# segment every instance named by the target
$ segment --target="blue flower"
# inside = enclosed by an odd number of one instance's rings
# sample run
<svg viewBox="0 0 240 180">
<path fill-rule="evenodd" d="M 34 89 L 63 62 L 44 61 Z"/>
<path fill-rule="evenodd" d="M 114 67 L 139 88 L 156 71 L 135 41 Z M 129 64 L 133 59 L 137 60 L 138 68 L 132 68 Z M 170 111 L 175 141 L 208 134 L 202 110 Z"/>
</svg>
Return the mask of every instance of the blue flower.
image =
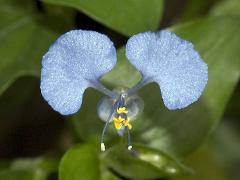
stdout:
<svg viewBox="0 0 240 180">
<path fill-rule="evenodd" d="M 137 87 L 141 87 L 146 84 L 152 82 L 156 82 L 160 87 L 163 100 L 166 107 L 171 110 L 184 108 L 196 101 L 202 93 L 208 81 L 208 69 L 207 64 L 204 63 L 197 51 L 194 51 L 193 44 L 178 37 L 173 33 L 166 31 L 161 31 L 157 33 L 148 32 L 137 34 L 129 39 L 126 46 L 126 54 L 131 64 L 135 66 L 142 74 L 142 80 Z"/>
<path fill-rule="evenodd" d="M 108 107 L 105 114 L 100 112 L 100 117 L 106 121 L 101 140 L 101 149 L 105 151 L 105 146 L 103 142 L 103 137 L 107 126 L 109 122 L 113 121 L 119 135 L 123 135 L 126 128 L 128 130 L 129 142 L 128 150 L 132 149 L 129 130 L 133 127 L 130 123 L 133 116 L 132 105 L 128 100 L 131 97 L 141 88 L 147 84 L 153 82 L 157 83 L 160 87 L 163 100 L 166 107 L 171 110 L 184 108 L 196 101 L 202 93 L 208 81 L 208 67 L 203 61 L 200 56 L 191 43 L 180 38 L 173 33 L 165 30 L 156 33 L 152 32 L 146 32 L 135 35 L 128 40 L 126 47 L 126 55 L 131 64 L 137 68 L 141 73 L 142 77 L 141 81 L 131 88 L 127 90 L 118 92 L 109 90 L 98 81 L 102 76 L 114 68 L 117 60 L 116 55 L 116 50 L 110 39 L 106 36 L 97 32 L 82 30 L 73 30 L 63 35 L 50 47 L 48 52 L 44 55 L 42 61 L 41 82 L 40 86 L 42 95 L 52 108 L 63 115 L 68 115 L 76 113 L 81 107 L 84 92 L 87 88 L 91 87 L 102 92 L 114 101 L 103 104 Z"/>
</svg>

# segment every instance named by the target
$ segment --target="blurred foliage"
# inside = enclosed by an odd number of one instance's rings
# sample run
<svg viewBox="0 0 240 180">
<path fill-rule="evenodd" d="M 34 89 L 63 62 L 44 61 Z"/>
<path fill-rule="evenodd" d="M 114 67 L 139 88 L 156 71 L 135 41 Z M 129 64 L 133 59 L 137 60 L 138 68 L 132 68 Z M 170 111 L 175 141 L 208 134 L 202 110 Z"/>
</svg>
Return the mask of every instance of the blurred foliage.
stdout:
<svg viewBox="0 0 240 180">
<path fill-rule="evenodd" d="M 45 157 L 38 157 L 40 158 L 32 159 L 18 159 L 12 162 L 9 166 L 8 170 L 4 170 L 0 172 L 0 179 L 12 180 L 16 179 L 27 180 L 45 180 L 50 172 L 54 172 L 57 168 L 58 164 L 58 161 L 54 159 Z"/>
<path fill-rule="evenodd" d="M 126 146 L 118 145 L 114 147 L 109 149 L 103 157 L 103 161 L 105 161 L 106 165 L 118 173 L 130 178 L 137 179 L 152 179 L 162 177 L 171 177 L 176 176 L 182 174 L 191 174 L 192 171 L 186 167 L 177 160 L 162 152 L 142 145 L 138 145 L 134 144 L 134 150 L 129 152 L 126 148 Z"/>
<path fill-rule="evenodd" d="M 59 26 L 57 22 L 61 18 L 54 18 L 52 15 L 49 19 L 47 14 L 41 15 L 29 8 L 24 8 L 22 3 L 15 1 L 11 1 L 1 0 L 0 13 L 0 42 L 1 40 L 0 49 L 1 58 L 0 69 L 1 67 L 0 76 L 0 93 L 7 89 L 15 80 L 21 76 L 28 75 L 39 76 L 40 68 L 40 62 L 41 56 L 45 53 L 52 42 L 56 39 L 59 34 L 63 29 L 64 25 Z M 51 24 L 55 22 L 56 26 L 53 24 Z M 56 28 L 58 29 L 51 29 Z"/>
<path fill-rule="evenodd" d="M 209 146 L 205 145 L 201 147 L 195 152 L 188 157 L 186 159 L 186 165 L 187 163 L 190 167 L 194 168 L 195 171 L 193 175 L 187 177 L 185 176 L 174 178 L 172 179 L 175 180 L 205 180 L 209 179 L 214 180 L 226 180 L 226 175 L 225 175 L 223 170 L 216 160 L 213 158 L 209 150 Z"/>
<path fill-rule="evenodd" d="M 228 0 L 224 1 L 220 1 L 211 11 L 211 14 L 216 15 L 225 15 L 236 16 L 240 16 L 240 1 L 238 0 Z"/>
<path fill-rule="evenodd" d="M 122 1 L 114 0 L 100 0 L 102 1 L 96 0 L 42 0 L 45 2 L 75 8 L 83 12 L 92 18 L 101 23 L 127 36 L 135 34 L 139 32 L 150 30 L 156 30 L 159 24 L 162 12 L 163 6 L 163 0 L 153 0 L 149 1 L 141 0 L 120 0 Z"/>
<path fill-rule="evenodd" d="M 106 0 L 102 1 L 92 0 L 0 0 L 0 115 L 1 119 L 0 134 L 0 179 L 11 180 L 33 180 L 54 179 L 67 180 L 84 179 L 88 180 L 97 179 L 104 180 L 161 178 L 177 180 L 188 180 L 192 179 L 203 180 L 208 179 L 215 180 L 238 180 L 240 176 L 237 168 L 240 163 L 239 121 L 239 107 L 240 87 L 236 88 L 239 81 L 240 69 L 239 33 L 240 25 L 240 0 L 187 0 L 183 1 L 179 13 L 166 18 L 168 9 L 164 8 L 164 4 L 170 8 L 180 4 L 175 0 L 171 0 L 165 3 L 161 0 L 146 1 L 142 0 Z M 82 107 L 79 113 L 72 117 L 65 118 L 60 116 L 49 107 L 42 99 L 39 90 L 39 78 L 41 66 L 41 57 L 59 35 L 71 29 L 86 27 L 93 30 L 98 30 L 109 35 L 117 45 L 125 46 L 125 37 L 139 32 L 158 29 L 161 24 L 161 18 L 167 24 L 178 23 L 168 28 L 183 38 L 191 41 L 209 66 L 209 81 L 206 89 L 200 100 L 184 110 L 170 111 L 163 106 L 158 87 L 152 84 L 142 89 L 139 94 L 145 101 L 145 110 L 133 124 L 133 141 L 139 144 L 134 144 L 134 150 L 131 154 L 126 149 L 126 142 L 117 136 L 114 128 L 110 127 L 106 140 L 107 152 L 101 153 L 98 141 L 103 125 L 97 116 L 96 107 L 102 95 L 92 89 L 86 91 Z M 125 57 L 124 46 L 118 50 L 118 63 L 114 70 L 103 77 L 101 81 L 109 87 L 114 88 L 120 86 L 131 87 L 139 81 L 141 75 L 128 62 Z M 204 146 L 194 152 L 217 126 L 225 111 L 224 120 Z M 157 96 L 148 96 L 153 93 Z M 56 176 L 59 168 L 59 177 Z"/>
<path fill-rule="evenodd" d="M 183 20 L 191 20 L 200 16 L 204 16 L 211 8 L 217 2 L 221 0 L 219 0 L 188 0 L 188 2 L 185 6 L 183 11 L 181 17 Z"/>
</svg>

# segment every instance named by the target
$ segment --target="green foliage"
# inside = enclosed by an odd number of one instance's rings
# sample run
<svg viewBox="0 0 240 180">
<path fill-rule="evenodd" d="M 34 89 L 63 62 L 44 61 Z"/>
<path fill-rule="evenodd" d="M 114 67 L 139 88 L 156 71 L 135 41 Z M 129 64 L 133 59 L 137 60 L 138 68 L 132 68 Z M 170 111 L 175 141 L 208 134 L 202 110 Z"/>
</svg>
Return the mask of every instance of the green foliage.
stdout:
<svg viewBox="0 0 240 180">
<path fill-rule="evenodd" d="M 207 145 L 205 145 L 201 147 L 195 152 L 188 157 L 187 156 L 186 162 L 190 167 L 194 168 L 195 172 L 195 173 L 187 177 L 186 176 L 182 176 L 173 178 L 173 180 L 211 180 L 227 180 L 226 176 L 224 173 L 223 169 L 219 164 L 214 158 L 211 154 L 211 153 Z"/>
<path fill-rule="evenodd" d="M 101 153 L 96 145 L 85 144 L 83 145 L 77 145 L 70 149 L 64 156 L 61 161 L 59 169 L 59 176 L 60 180 L 65 180 L 69 179 L 76 180 L 80 177 L 87 180 L 98 179 L 117 179 L 111 173 L 108 169 L 110 169 L 127 177 L 138 179 L 141 178 L 151 178 L 164 177 L 171 176 L 179 174 L 189 173 L 190 171 L 183 165 L 167 155 L 159 151 L 154 150 L 143 146 L 134 146 L 134 151 L 128 151 L 123 145 L 118 145 L 110 149 L 105 153 Z"/>
<path fill-rule="evenodd" d="M 89 145 L 79 145 L 69 150 L 64 156 L 61 161 L 59 168 L 59 179 L 62 180 L 67 180 L 69 179 L 76 180 L 80 177 L 83 179 L 89 180 L 96 179 L 100 176 L 99 161 L 96 147 Z"/>
<path fill-rule="evenodd" d="M 156 30 L 159 24 L 162 13 L 163 5 L 163 0 L 153 0 L 149 1 L 143 0 L 100 0 L 102 1 L 96 0 L 42 0 L 45 2 L 74 8 L 79 10 L 99 22 L 127 36 L 135 34 L 139 32 L 150 30 Z"/>
<path fill-rule="evenodd" d="M 91 88 L 86 91 L 82 107 L 79 113 L 72 117 L 67 117 L 78 137 L 70 137 L 71 145 L 80 140 L 81 144 L 75 146 L 69 150 L 65 147 L 63 157 L 59 165 L 58 159 L 49 157 L 18 159 L 11 161 L 5 160 L 0 162 L 0 179 L 39 180 L 45 179 L 53 172 L 59 171 L 59 180 L 87 179 L 113 180 L 122 179 L 117 176 L 135 179 L 171 177 L 181 174 L 185 175 L 190 173 L 189 169 L 182 165 L 180 160 L 187 156 L 197 148 L 217 125 L 223 114 L 230 98 L 239 80 L 240 73 L 239 48 L 240 37 L 239 33 L 240 25 L 239 17 L 240 5 L 239 0 L 223 0 L 212 9 L 209 16 L 189 22 L 177 24 L 169 28 L 181 37 L 192 42 L 209 67 L 209 81 L 207 87 L 199 101 L 184 110 L 171 111 L 167 110 L 161 99 L 159 88 L 156 84 L 151 84 L 140 90 L 138 95 L 143 98 L 145 105 L 143 113 L 132 123 L 133 127 L 132 133 L 133 141 L 139 144 L 133 146 L 134 152 L 127 151 L 124 140 L 117 136 L 114 128 L 111 124 L 105 140 L 107 152 L 101 153 L 98 141 L 104 124 L 97 118 L 96 107 L 102 95 Z M 16 121 L 8 121 L 13 116 L 18 116 L 25 104 L 30 102 L 35 93 L 37 84 L 36 79 L 27 77 L 32 76 L 39 78 L 41 66 L 41 57 L 58 36 L 68 30 L 76 28 L 75 19 L 78 10 L 104 25 L 124 35 L 129 36 L 139 32 L 158 29 L 163 9 L 163 0 L 146 1 L 142 0 L 87 0 L 42 0 L 37 10 L 36 2 L 29 0 L 24 0 L 20 2 L 16 0 L 0 0 L 0 107 L 1 121 L 0 137 L 1 141 L 11 135 L 10 129 L 14 131 Z M 131 87 L 137 83 L 141 77 L 140 73 L 126 60 L 124 46 L 118 50 L 118 62 L 114 70 L 104 76 L 101 81 L 111 88 L 122 86 Z M 215 162 L 211 160 L 205 150 L 190 157 L 190 166 L 194 167 L 202 173 L 199 177 L 210 179 L 218 173 L 220 179 L 225 176 L 217 172 L 221 171 Z M 212 6 L 217 0 L 206 2 L 195 0 L 186 5 L 185 13 L 180 21 L 197 17 Z M 227 146 L 233 147 L 228 156 L 230 160 L 236 158 L 238 144 L 236 139 L 231 143 L 232 136 L 225 136 L 225 134 L 232 135 L 227 131 L 222 131 L 217 137 L 222 139 L 226 138 Z M 213 169 L 217 173 L 212 173 L 206 170 Z M 220 155 L 229 151 L 225 150 Z M 209 165 L 206 169 L 205 164 Z M 43 117 L 51 117 L 47 115 Z"/>
<path fill-rule="evenodd" d="M 168 177 L 175 176 L 181 174 L 187 174 L 191 173 L 191 170 L 187 168 L 175 159 L 160 151 L 146 147 L 147 146 L 134 145 L 134 151 L 129 151 L 123 146 L 119 145 L 109 149 L 103 156 L 103 161 L 105 161 L 106 165 L 118 173 L 130 178 L 137 179 L 152 179 L 162 177 Z"/>
<path fill-rule="evenodd" d="M 216 15 L 227 15 L 236 16 L 240 16 L 240 1 L 238 0 L 228 0 L 224 1 L 220 1 L 211 11 L 211 14 Z"/>
<path fill-rule="evenodd" d="M 20 180 L 45 180 L 50 173 L 55 171 L 58 164 L 58 161 L 55 159 L 44 157 L 39 157 L 41 158 L 31 159 L 18 159 L 11 163 L 9 168 L 0 172 L 0 179 L 11 180 L 17 179 Z"/>
<path fill-rule="evenodd" d="M 15 179 L 24 180 L 44 180 L 46 177 L 40 173 L 36 173 L 32 171 L 26 171 L 22 170 L 24 171 L 16 170 L 8 170 L 4 171 L 1 171 L 0 174 L 0 179 L 11 180 Z"/>
<path fill-rule="evenodd" d="M 182 16 L 181 18 L 185 20 L 190 20 L 199 16 L 203 16 L 204 13 L 208 12 L 211 7 L 212 6 L 217 2 L 222 0 L 192 0 L 188 2 L 184 8 L 181 16 Z"/>
<path fill-rule="evenodd" d="M 51 28 L 39 23 L 41 17 L 38 19 L 34 13 L 30 10 L 23 9 L 21 5 L 17 3 L 14 4 L 15 6 L 8 4 L 3 1 L 4 5 L 0 7 L 0 42 L 0 53 L 1 57 L 0 68 L 0 94 L 5 90 L 18 78 L 25 75 L 30 75 L 39 76 L 40 68 L 40 60 L 42 56 L 47 50 L 50 44 L 56 39 L 57 35 Z"/>
</svg>

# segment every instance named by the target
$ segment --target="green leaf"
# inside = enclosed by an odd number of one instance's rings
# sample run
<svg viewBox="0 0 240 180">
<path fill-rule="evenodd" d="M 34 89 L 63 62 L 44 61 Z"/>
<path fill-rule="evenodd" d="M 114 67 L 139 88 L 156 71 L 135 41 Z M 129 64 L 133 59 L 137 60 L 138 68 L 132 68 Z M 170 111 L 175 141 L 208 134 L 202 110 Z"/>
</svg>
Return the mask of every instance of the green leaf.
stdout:
<svg viewBox="0 0 240 180">
<path fill-rule="evenodd" d="M 211 14 L 214 15 L 225 15 L 240 16 L 240 1 L 238 0 L 222 0 L 224 1 L 220 1 L 211 11 Z"/>
<path fill-rule="evenodd" d="M 149 1 L 141 0 L 100 0 L 102 1 L 96 0 L 43 0 L 43 1 L 54 4 L 59 5 L 71 7 L 77 9 L 81 11 L 95 20 L 123 34 L 128 36 L 139 32 L 152 30 L 156 30 L 159 24 L 162 13 L 163 4 L 163 0 L 153 0 Z"/>
<path fill-rule="evenodd" d="M 200 147 L 197 151 L 190 155 L 185 161 L 185 163 L 189 166 L 194 169 L 195 173 L 192 173 L 194 174 L 188 176 L 176 177 L 171 180 L 225 180 L 229 179 L 227 178 L 225 173 L 224 170 L 219 163 L 212 155 L 207 145 L 203 145 L 205 146 Z"/>
<path fill-rule="evenodd" d="M 59 179 L 62 180 L 70 180 L 68 179 L 75 180 L 83 179 L 86 180 L 94 180 L 99 179 L 100 175 L 100 165 L 98 155 L 98 150 L 95 146 L 87 145 L 77 145 L 69 150 L 65 154 L 60 163 L 59 170 Z"/>
<path fill-rule="evenodd" d="M 21 76 L 28 75 L 39 76 L 40 72 L 40 66 L 41 58 L 48 48 L 51 43 L 56 39 L 58 35 L 58 31 L 61 31 L 60 26 L 54 26 L 56 19 L 50 18 L 46 18 L 46 16 L 40 16 L 27 8 L 23 9 L 24 4 L 13 0 L 11 1 L 1 0 L 0 3 L 3 4 L 0 8 L 0 42 L 1 40 L 0 49 L 1 58 L 0 65 L 0 94 L 10 86 L 15 80 Z M 46 23 L 51 24 L 46 27 Z M 56 30 L 57 27 L 60 30 Z"/>
<path fill-rule="evenodd" d="M 174 176 L 181 174 L 191 173 L 191 171 L 176 160 L 164 153 L 147 147 L 138 145 L 134 145 L 134 149 L 131 151 L 127 150 L 127 148 L 119 145 L 109 149 L 106 153 L 104 153 L 102 158 L 106 165 L 112 169 L 116 172 L 126 177 L 136 179 L 150 179 Z"/>
<path fill-rule="evenodd" d="M 99 155 L 100 149 L 94 145 L 95 143 L 92 144 L 85 144 L 77 145 L 72 148 L 66 152 L 62 159 L 60 163 L 59 170 L 59 179 L 62 180 L 70 180 L 68 179 L 75 180 L 83 179 L 90 180 L 97 180 L 95 179 L 104 180 L 121 180 L 106 168 L 102 162 Z"/>
</svg>

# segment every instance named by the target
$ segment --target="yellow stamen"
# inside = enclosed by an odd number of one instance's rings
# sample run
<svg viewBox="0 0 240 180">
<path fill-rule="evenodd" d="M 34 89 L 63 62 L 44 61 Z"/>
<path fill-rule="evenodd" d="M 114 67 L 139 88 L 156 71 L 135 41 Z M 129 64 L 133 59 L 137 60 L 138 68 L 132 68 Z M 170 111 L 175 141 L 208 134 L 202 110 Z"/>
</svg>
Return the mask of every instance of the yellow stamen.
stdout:
<svg viewBox="0 0 240 180">
<path fill-rule="evenodd" d="M 120 116 L 118 118 L 114 117 L 113 119 L 114 123 L 116 129 L 119 130 L 122 126 L 124 124 L 122 124 L 125 119 Z"/>
<path fill-rule="evenodd" d="M 118 115 L 119 114 L 124 114 L 122 113 L 127 114 L 128 112 L 126 109 L 126 107 L 119 107 L 117 110 Z"/>
<path fill-rule="evenodd" d="M 132 125 L 130 124 L 129 119 L 124 121 L 124 126 L 126 126 L 131 130 L 132 129 Z"/>
<path fill-rule="evenodd" d="M 127 120 L 123 118 L 120 116 L 118 118 L 114 117 L 113 119 L 115 127 L 117 130 L 121 129 L 122 126 L 126 126 L 130 129 L 132 129 L 132 125 L 130 123 L 128 118 Z"/>
</svg>

